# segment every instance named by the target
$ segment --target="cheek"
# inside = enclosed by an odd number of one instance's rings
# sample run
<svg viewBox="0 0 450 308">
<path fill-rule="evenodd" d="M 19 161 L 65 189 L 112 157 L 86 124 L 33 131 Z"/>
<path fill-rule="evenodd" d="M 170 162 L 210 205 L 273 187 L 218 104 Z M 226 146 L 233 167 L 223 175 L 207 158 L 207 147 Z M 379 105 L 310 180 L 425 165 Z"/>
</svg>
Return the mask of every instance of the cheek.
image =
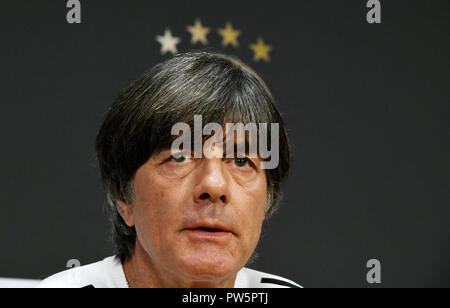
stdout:
<svg viewBox="0 0 450 308">
<path fill-rule="evenodd" d="M 145 177 L 136 177 L 135 184 L 135 193 L 134 214 L 138 236 L 143 245 L 148 248 L 159 249 L 168 241 L 180 225 L 180 214 L 181 208 L 187 201 L 182 199 L 186 194 L 182 185 L 176 185 L 168 181 L 157 180 L 155 176 L 149 175 Z"/>
<path fill-rule="evenodd" d="M 267 191 L 265 178 L 264 178 L 250 185 L 240 186 L 234 191 L 235 201 L 242 221 L 243 233 L 250 245 L 256 246 L 260 236 L 262 226 L 265 216 L 265 210 L 267 198 Z"/>
<path fill-rule="evenodd" d="M 254 214 L 257 221 L 261 223 L 264 218 L 265 214 L 265 210 L 267 201 L 267 184 L 266 177 L 261 177 L 252 186 L 248 188 L 249 194 L 251 201 L 249 204 L 252 205 L 250 209 Z"/>
</svg>

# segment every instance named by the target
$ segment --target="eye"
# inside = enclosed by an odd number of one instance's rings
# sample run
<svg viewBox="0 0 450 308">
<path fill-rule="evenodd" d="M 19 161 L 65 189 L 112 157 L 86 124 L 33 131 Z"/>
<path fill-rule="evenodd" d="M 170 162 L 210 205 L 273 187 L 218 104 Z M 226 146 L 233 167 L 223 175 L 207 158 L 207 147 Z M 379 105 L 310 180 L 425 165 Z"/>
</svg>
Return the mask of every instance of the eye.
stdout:
<svg viewBox="0 0 450 308">
<path fill-rule="evenodd" d="M 234 161 L 235 165 L 240 168 L 241 168 L 245 167 L 248 163 L 248 159 L 246 158 L 235 158 Z"/>
<path fill-rule="evenodd" d="M 189 156 L 188 153 L 182 152 L 178 153 L 177 153 L 171 156 L 170 160 L 172 160 L 179 164 L 183 163 L 187 160 Z"/>
</svg>

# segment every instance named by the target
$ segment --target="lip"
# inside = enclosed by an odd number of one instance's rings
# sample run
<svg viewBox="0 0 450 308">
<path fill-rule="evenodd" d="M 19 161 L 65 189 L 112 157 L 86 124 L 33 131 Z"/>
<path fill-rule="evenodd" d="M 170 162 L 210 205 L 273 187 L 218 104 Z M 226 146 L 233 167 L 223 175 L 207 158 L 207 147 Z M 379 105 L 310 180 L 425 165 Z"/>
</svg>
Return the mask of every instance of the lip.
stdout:
<svg viewBox="0 0 450 308">
<path fill-rule="evenodd" d="M 200 222 L 184 230 L 193 238 L 198 239 L 214 239 L 218 240 L 221 239 L 225 239 L 230 236 L 234 234 L 228 227 L 220 223 L 213 223 L 213 224 L 205 222 Z M 214 232 L 206 230 L 208 229 L 215 230 Z"/>
<path fill-rule="evenodd" d="M 217 240 L 221 239 L 225 239 L 232 235 L 232 233 L 227 231 L 224 231 L 212 232 L 196 229 L 187 229 L 185 230 L 191 237 L 199 239 L 217 239 Z"/>
</svg>

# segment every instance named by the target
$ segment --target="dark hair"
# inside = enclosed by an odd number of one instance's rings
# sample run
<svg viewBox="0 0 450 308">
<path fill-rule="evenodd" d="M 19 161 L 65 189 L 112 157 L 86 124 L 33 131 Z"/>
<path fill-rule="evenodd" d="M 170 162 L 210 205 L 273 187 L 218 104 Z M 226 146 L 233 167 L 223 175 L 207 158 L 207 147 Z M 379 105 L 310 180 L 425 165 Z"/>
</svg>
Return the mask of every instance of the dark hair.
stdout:
<svg viewBox="0 0 450 308">
<path fill-rule="evenodd" d="M 172 140 L 171 129 L 174 124 L 180 122 L 192 124 L 194 115 L 203 115 L 203 123 L 219 123 L 224 124 L 230 120 L 234 123 L 279 123 L 279 164 L 276 169 L 266 170 L 267 176 L 268 193 L 266 215 L 272 215 L 280 200 L 280 184 L 289 172 L 291 161 L 291 148 L 283 121 L 270 92 L 263 80 L 252 70 L 236 58 L 208 51 L 195 51 L 177 55 L 148 70 L 121 92 L 107 113 L 96 140 L 97 159 L 103 184 L 106 194 L 107 208 L 113 227 L 113 239 L 117 256 L 123 261 L 131 257 L 135 247 L 136 235 L 135 228 L 127 226 L 117 210 L 116 199 L 130 205 L 133 201 L 133 182 L 135 173 L 152 155 L 156 151 L 170 147 Z"/>
</svg>

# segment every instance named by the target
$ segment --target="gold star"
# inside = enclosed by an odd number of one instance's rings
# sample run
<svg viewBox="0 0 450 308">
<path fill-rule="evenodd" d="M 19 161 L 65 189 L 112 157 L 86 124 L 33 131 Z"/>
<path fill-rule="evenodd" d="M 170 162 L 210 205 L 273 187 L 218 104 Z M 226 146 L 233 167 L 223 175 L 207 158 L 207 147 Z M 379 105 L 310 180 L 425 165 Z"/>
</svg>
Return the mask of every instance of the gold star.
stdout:
<svg viewBox="0 0 450 308">
<path fill-rule="evenodd" d="M 254 61 L 258 61 L 262 59 L 263 60 L 270 63 L 270 59 L 269 52 L 272 51 L 272 47 L 270 45 L 266 45 L 264 42 L 263 38 L 259 38 L 257 43 L 255 44 L 251 44 L 250 47 L 254 52 L 255 53 L 254 57 Z"/>
<path fill-rule="evenodd" d="M 170 52 L 174 55 L 178 53 L 177 46 L 180 43 L 181 39 L 177 37 L 173 37 L 170 29 L 166 28 L 164 36 L 157 36 L 156 39 L 161 45 L 161 54 L 164 55 L 169 52 Z"/>
<path fill-rule="evenodd" d="M 218 33 L 223 37 L 223 41 L 222 44 L 224 47 L 229 45 L 230 44 L 234 46 L 235 47 L 239 47 L 238 38 L 241 34 L 241 31 L 233 29 L 233 28 L 232 24 L 228 22 L 226 25 L 227 26 L 223 29 L 219 29 Z"/>
<path fill-rule="evenodd" d="M 189 26 L 187 27 L 187 31 L 191 33 L 192 37 L 191 42 L 193 44 L 197 44 L 195 43 L 200 42 L 204 45 L 208 45 L 207 35 L 210 31 L 210 29 L 202 26 L 201 20 L 197 19 L 194 26 Z"/>
</svg>

